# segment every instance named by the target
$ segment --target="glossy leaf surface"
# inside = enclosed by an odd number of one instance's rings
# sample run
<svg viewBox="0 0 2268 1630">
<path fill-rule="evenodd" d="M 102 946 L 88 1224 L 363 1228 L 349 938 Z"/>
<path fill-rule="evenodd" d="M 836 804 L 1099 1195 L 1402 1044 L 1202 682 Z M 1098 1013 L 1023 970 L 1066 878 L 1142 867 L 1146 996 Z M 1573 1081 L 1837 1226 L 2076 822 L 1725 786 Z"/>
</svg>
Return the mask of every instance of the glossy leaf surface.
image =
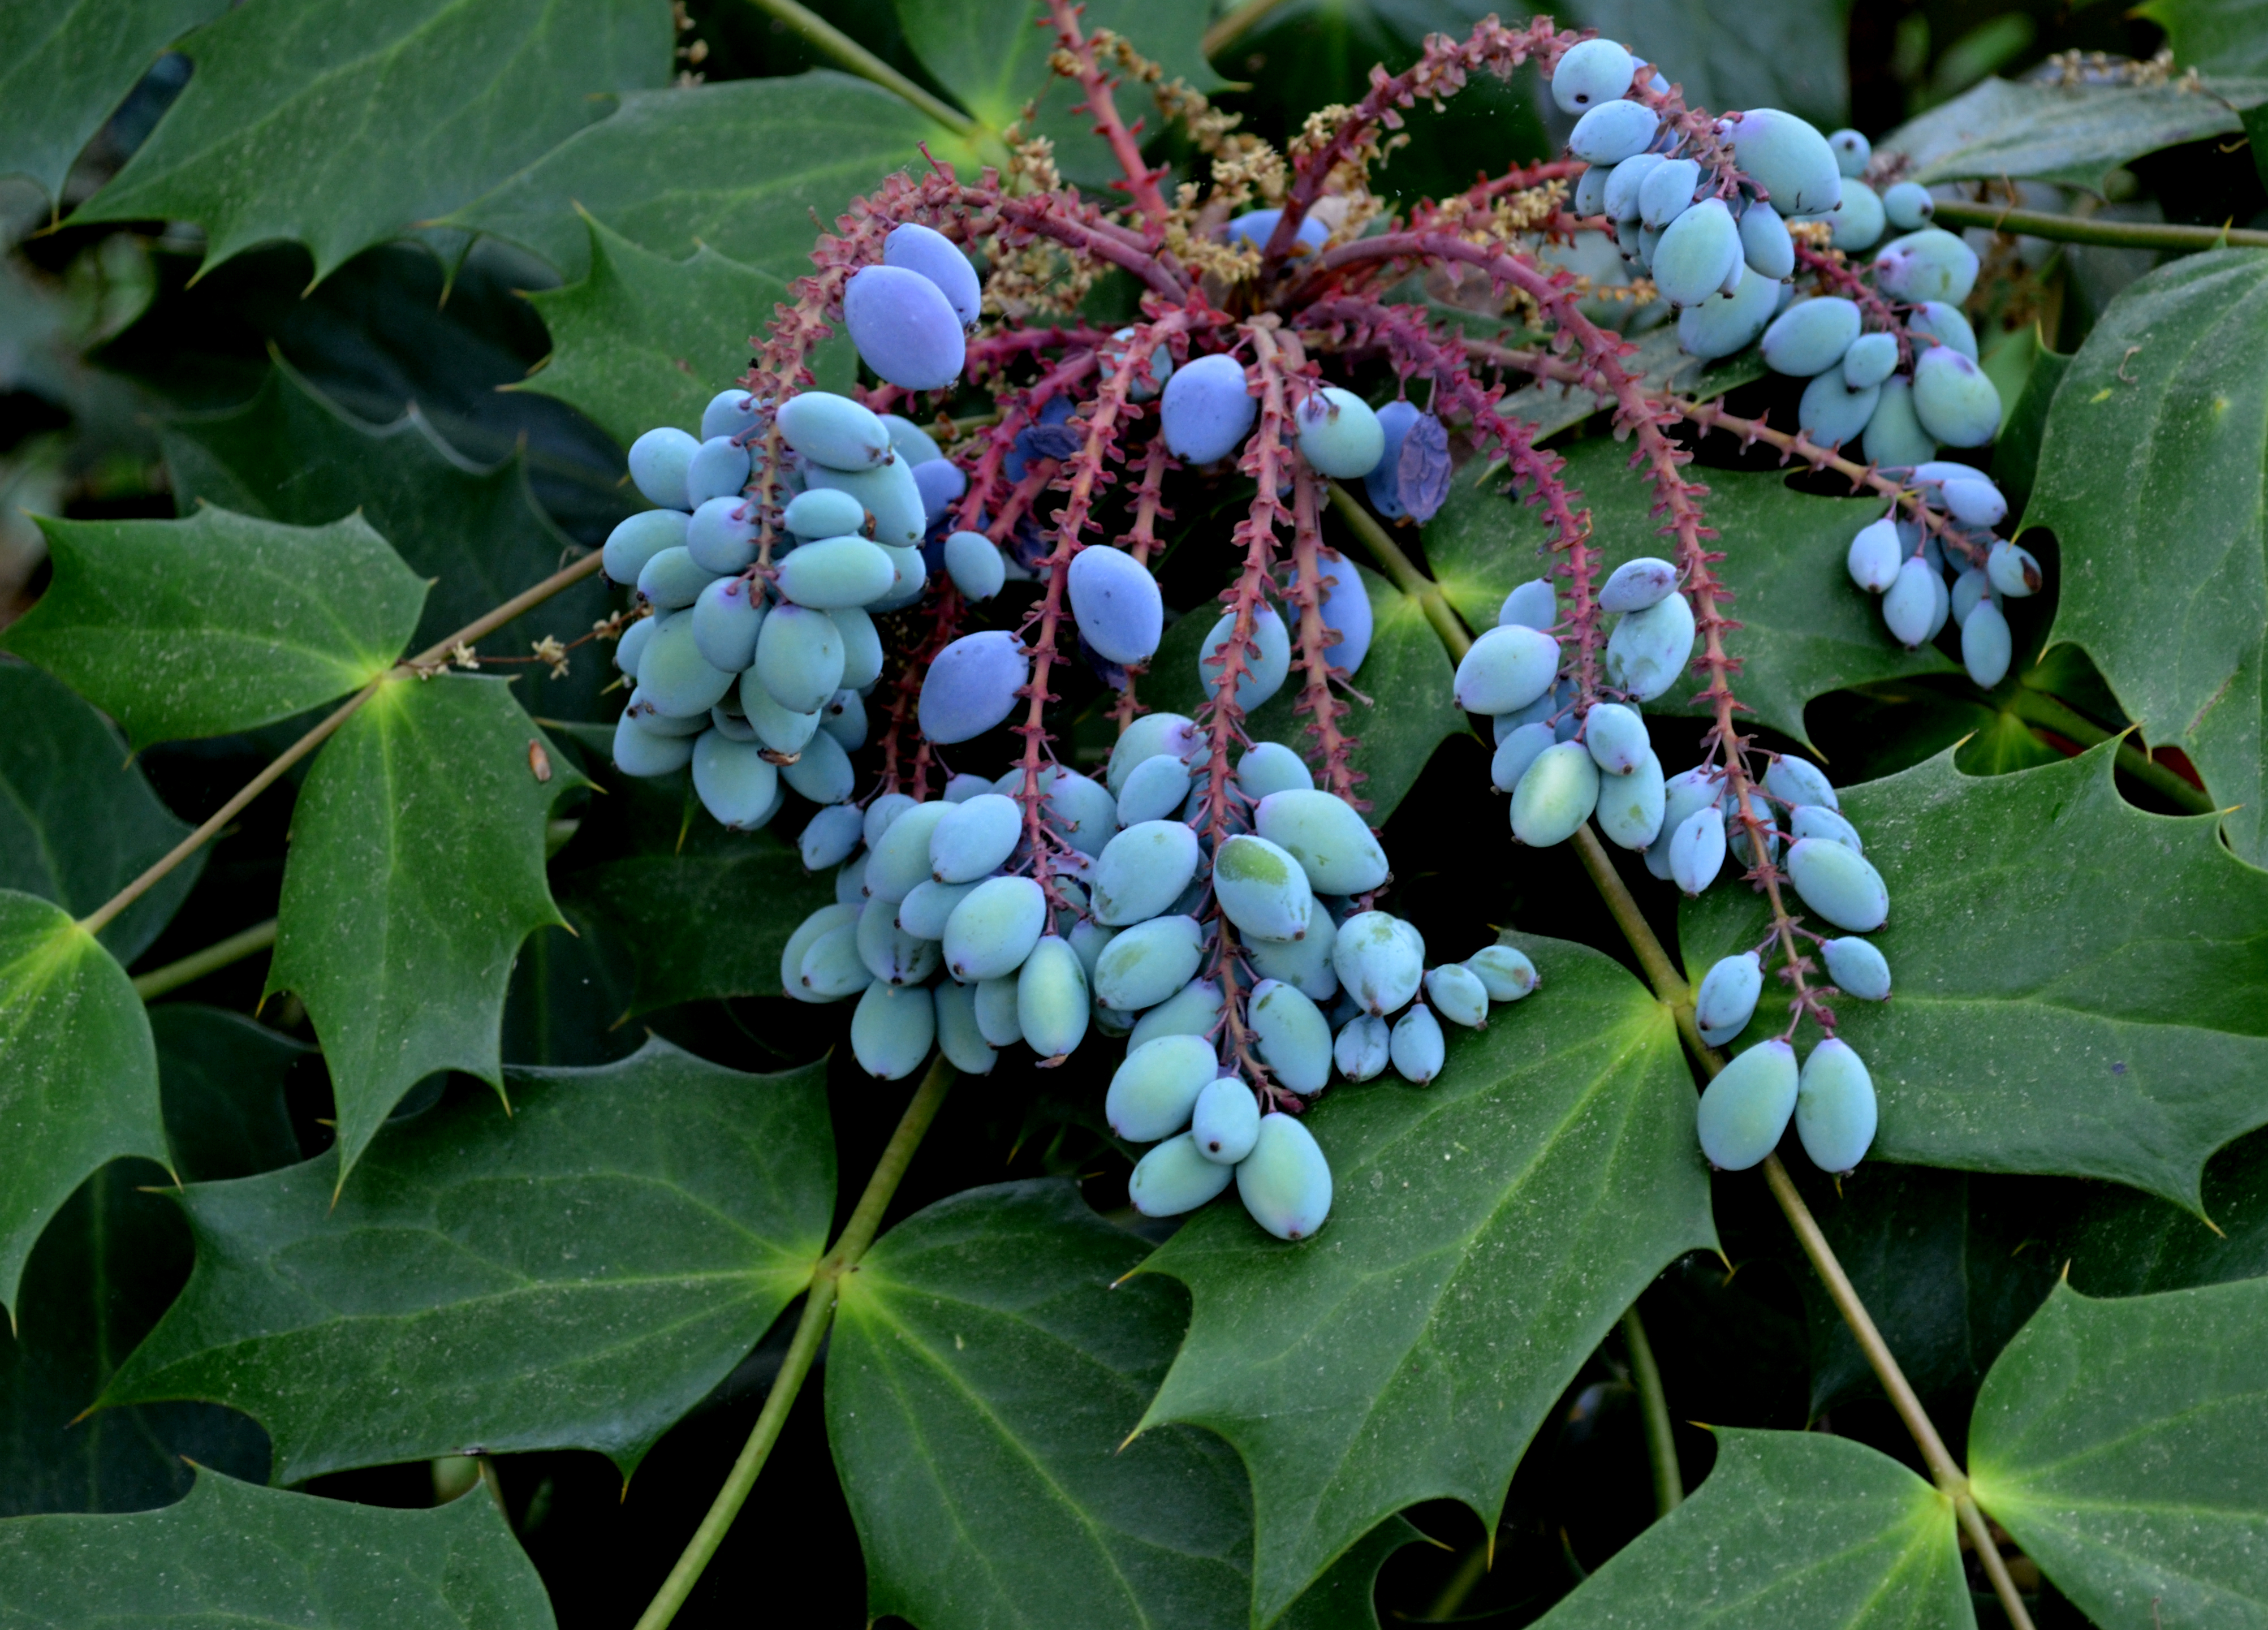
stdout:
<svg viewBox="0 0 2268 1630">
<path fill-rule="evenodd" d="M 59 196 L 70 165 L 168 43 L 226 9 L 225 0 L 77 0 L 73 3 L 11 7 L 0 19 L 0 172 L 30 175 L 51 200 Z"/>
</svg>

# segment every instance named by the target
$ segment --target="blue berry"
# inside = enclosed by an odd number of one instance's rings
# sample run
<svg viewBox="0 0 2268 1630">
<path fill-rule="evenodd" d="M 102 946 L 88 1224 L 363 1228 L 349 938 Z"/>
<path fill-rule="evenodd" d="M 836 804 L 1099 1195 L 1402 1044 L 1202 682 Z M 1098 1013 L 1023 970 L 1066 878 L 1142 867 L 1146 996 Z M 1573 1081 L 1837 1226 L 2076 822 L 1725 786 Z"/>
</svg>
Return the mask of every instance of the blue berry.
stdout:
<svg viewBox="0 0 2268 1630">
<path fill-rule="evenodd" d="M 1292 1242 L 1314 1236 L 1327 1220 L 1332 1199 L 1332 1181 L 1328 1162 L 1306 1126 L 1287 1114 L 1278 1112 L 1263 1117 L 1253 1152 L 1233 1169 L 1240 1197 L 1253 1220 L 1274 1237 Z"/>
<path fill-rule="evenodd" d="M 843 299 L 845 326 L 862 359 L 882 379 L 908 390 L 934 390 L 953 385 L 961 374 L 966 358 L 963 322 L 948 297 L 929 277 L 903 267 L 885 264 L 863 267 L 848 281 Z"/>
<path fill-rule="evenodd" d="M 1015 636 L 1002 630 L 964 636 L 944 647 L 924 676 L 917 710 L 921 732 L 932 741 L 944 746 L 969 740 L 1000 724 L 1010 715 L 1029 676 L 1028 657 Z M 760 642 L 759 666 L 764 654 Z"/>
<path fill-rule="evenodd" d="M 1794 1116 L 1798 1134 L 1808 1155 L 1821 1170 L 1840 1173 L 1854 1169 L 1870 1147 L 1877 1126 L 1878 1104 L 1869 1073 L 1856 1051 L 1837 1038 L 1821 1040 L 1805 1061 L 1800 1078 Z"/>
<path fill-rule="evenodd" d="M 1739 1054 L 1712 1081 L 1701 1096 L 1696 1115 L 1702 1150 L 1713 1166 L 1725 1170 L 1745 1170 L 1761 1162 L 1777 1146 L 1796 1109 L 1800 1075 L 1792 1047 L 1775 1037 Z"/>
</svg>

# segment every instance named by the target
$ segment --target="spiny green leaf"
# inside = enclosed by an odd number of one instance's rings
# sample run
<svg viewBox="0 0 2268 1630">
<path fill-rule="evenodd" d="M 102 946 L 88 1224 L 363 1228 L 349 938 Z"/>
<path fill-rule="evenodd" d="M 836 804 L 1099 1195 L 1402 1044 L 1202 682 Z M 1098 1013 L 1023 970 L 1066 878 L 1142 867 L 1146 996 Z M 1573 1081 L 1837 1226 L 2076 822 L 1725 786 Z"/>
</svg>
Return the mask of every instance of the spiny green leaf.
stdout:
<svg viewBox="0 0 2268 1630">
<path fill-rule="evenodd" d="M 563 909 L 566 925 L 540 928 L 524 942 L 514 965 L 503 1019 L 502 1056 L 509 1065 L 593 1066 L 614 1062 L 636 1051 L 644 1033 L 637 1028 L 616 1022 L 630 1009 L 631 975 L 629 951 L 606 926 L 570 906 Z"/>
<path fill-rule="evenodd" d="M 835 72 L 821 71 L 626 95 L 614 114 L 579 132 L 440 224 L 501 236 L 538 254 L 568 279 L 581 279 L 590 269 L 590 235 L 572 208 L 577 204 L 646 249 L 676 259 L 704 244 L 729 258 L 787 280 L 811 271 L 812 210 L 831 223 L 851 196 L 871 191 L 889 171 L 919 160 L 917 144 L 927 139 L 942 158 L 957 147 L 939 127 L 887 89 Z M 769 311 L 754 311 L 747 322 L 759 326 Z"/>
<path fill-rule="evenodd" d="M 1266 1237 L 1230 1197 L 1198 1213 L 1147 1265 L 1189 1284 L 1195 1304 L 1188 1337 L 1145 1421 L 1209 1426 L 1239 1449 L 1253 1479 L 1256 1516 L 1255 1619 L 1265 1624 L 1382 1516 L 1425 1498 L 1458 1498 L 1494 1524 L 1514 1464 L 1557 1395 L 1646 1281 L 1683 1250 L 1713 1244 L 1706 1172 L 1693 1138 L 1694 1091 L 1668 1013 L 1626 972 L 1597 953 L 1565 942 L 1520 938 L 1543 976 L 1538 993 L 1494 1011 L 1485 1031 L 1454 1030 L 1445 1070 L 1425 1089 L 1388 1082 L 1336 1088 L 1307 1117 L 1334 1172 L 1334 1214 L 1315 1239 L 1290 1246 Z"/>
<path fill-rule="evenodd" d="M 1350 682 L 1361 697 L 1342 696 L 1351 704 L 1338 727 L 1359 742 L 1348 762 L 1366 778 L 1357 793 L 1373 805 L 1366 819 L 1381 825 L 1413 785 L 1439 742 L 1467 728 L 1454 700 L 1454 668 L 1421 607 L 1375 572 L 1343 558 L 1327 564 L 1327 575 L 1351 570 L 1359 574 L 1373 605 L 1373 639 L 1365 660 Z M 1223 609 L 1214 602 L 1189 611 L 1167 632 L 1137 692 L 1149 707 L 1194 715 L 1206 690 L 1200 682 L 1200 648 Z M 1309 717 L 1293 713 L 1304 683 L 1294 648 L 1294 667 L 1278 695 L 1248 718 L 1244 727 L 1252 740 L 1280 742 L 1310 758 Z"/>
<path fill-rule="evenodd" d="M 1695 1630 L 1727 1625 L 1802 1626 L 1804 1630 L 1970 1630 L 1976 1622 L 1955 1536 L 1953 1506 L 1935 1488 L 1882 1454 L 1857 1442 L 1821 1434 L 1719 1429 L 1714 1469 L 1690 1499 L 1631 1543 L 1537 1623 L 1540 1630 L 1645 1626 L 1650 1630 Z"/>
<path fill-rule="evenodd" d="M 0 173 L 23 173 L 35 180 L 48 200 L 58 199 L 72 162 L 140 79 L 158 53 L 171 41 L 226 9 L 225 0 L 63 0 L 57 4 L 11 6 L 0 12 Z"/>
<path fill-rule="evenodd" d="M 163 1002 L 149 1009 L 150 1022 L 158 1051 L 166 1125 L 179 1172 L 189 1181 L 211 1182 L 247 1176 L 299 1162 L 301 1152 L 284 1096 L 285 1077 L 294 1064 L 315 1050 L 241 1014 L 189 1002 Z"/>
<path fill-rule="evenodd" d="M 2260 0 L 2147 0 L 2134 10 L 2164 27 L 2176 65 L 2216 74 L 2268 74 L 2268 6 Z"/>
<path fill-rule="evenodd" d="M 323 1045 L 337 1110 L 338 1176 L 342 1180 L 403 1092 L 434 1070 L 460 1069 L 501 1088 L 499 1040 L 502 1007 L 513 958 L 530 931 L 560 920 L 544 876 L 545 819 L 554 800 L 583 779 L 520 709 L 503 680 L 449 675 L 389 682 L 325 745 L 298 797 L 268 991 L 294 991 L 306 1004 Z"/>
<path fill-rule="evenodd" d="M 188 219 L 207 230 L 207 270 L 255 244 L 283 237 L 306 244 L 319 281 L 359 251 L 455 209 L 606 114 L 609 97 L 647 90 L 666 81 L 672 36 L 668 11 L 646 0 L 400 0 L 381 6 L 356 0 L 252 0 L 183 43 L 195 72 L 178 103 L 112 182 L 74 214 L 73 220 Z"/>
<path fill-rule="evenodd" d="M 198 1248 L 189 1287 L 109 1386 L 105 1405 L 185 1397 L 222 1401 L 259 1419 L 274 1438 L 276 1480 L 294 1482 L 328 1471 L 465 1450 L 581 1447 L 608 1454 L 628 1475 L 660 1435 L 730 1372 L 806 1282 L 832 1215 L 835 1168 L 821 1063 L 774 1076 L 744 1076 L 652 1040 L 634 1058 L 595 1070 L 512 1071 L 512 1114 L 473 1094 L 387 1128 L 338 1194 L 328 1157 L 236 1183 L 190 1185 L 182 1197 Z"/>
<path fill-rule="evenodd" d="M 0 887 L 40 896 L 78 916 L 92 912 L 175 845 L 191 830 L 162 805 L 113 728 L 59 681 L 28 666 L 0 660 Z M 103 929 L 98 938 L 122 963 L 131 963 L 162 931 L 201 873 L 205 857 L 202 851 L 180 866 Z"/>
<path fill-rule="evenodd" d="M 1866 1058 L 1881 1103 L 1874 1158 L 1971 1169 L 2115 1178 L 2197 1210 L 2202 1167 L 2214 1148 L 2268 1119 L 2258 1083 L 2268 1063 L 2268 1008 L 2257 997 L 2268 984 L 2268 876 L 2234 859 L 2215 839 L 2212 817 L 2171 818 L 2143 814 L 2118 798 L 2109 744 L 2076 759 L 2005 776 L 1968 778 L 1944 755 L 1897 776 L 1843 790 L 1842 805 L 1889 888 L 1889 923 L 1874 939 L 1894 970 L 1894 998 L 1884 1005 L 1837 999 L 1838 1033 Z M 1684 964 L 1696 979 L 1719 956 L 1764 938 L 1760 898 L 1727 880 L 1680 909 Z M 1755 1040 L 1784 1024 L 1786 1007 L 1768 998 L 1747 1035 Z"/>
<path fill-rule="evenodd" d="M 2242 128 L 2239 110 L 2268 101 L 2268 79 L 2218 79 L 2201 92 L 2176 85 L 2066 86 L 2014 82 L 1995 77 L 1876 140 L 1876 152 L 1904 154 L 1915 166 L 1910 178 L 1926 183 L 1977 177 L 2043 181 L 2102 193 L 2109 172 L 2137 158 L 2187 142 L 2235 133 Z"/>
<path fill-rule="evenodd" d="M 208 507 L 182 520 L 40 521 L 55 561 L 55 581 L 32 610 L 0 637 L 6 648 L 50 670 L 123 726 L 136 749 L 155 741 L 222 735 L 292 716 L 354 690 L 387 671 L 408 647 L 427 587 L 369 524 L 352 514 L 325 527 L 291 527 Z"/>
<path fill-rule="evenodd" d="M 2068 1258 L 2070 1281 L 2090 1296 L 2125 1296 L 2233 1280 L 2268 1277 L 2268 1132 L 2254 1132 L 2223 1149 L 2207 1166 L 2203 1185 L 2204 1217 L 2180 1209 L 2154 1197 L 2123 1189 L 2103 1192 L 2078 1220 L 2058 1255 Z"/>
<path fill-rule="evenodd" d="M 1144 1241 L 1097 1218 L 1070 1183 L 1048 1179 L 965 1191 L 894 1227 L 844 1283 L 828 1361 L 828 1429 L 868 1564 L 868 1615 L 898 1614 L 930 1630 L 1009 1623 L 1239 1627 L 1246 1623 L 1252 1516 L 1242 1470 L 1230 1448 L 1208 1434 L 1174 1427 L 1145 1433 L 1122 1448 L 1172 1358 L 1186 1315 L 1186 1299 L 1167 1281 L 1130 1275 L 1147 1253 Z M 1335 1589 L 1328 1578 L 1301 1604 L 1304 1623 L 1374 1626 L 1367 1590 Z M 1381 1554 L 1361 1546 L 1349 1566 L 1366 1586 Z M 1388 1551 L 1415 1533 L 1396 1517 L 1385 1528 Z"/>
<path fill-rule="evenodd" d="M 1727 650 L 1744 663 L 1734 692 L 1762 722 L 1807 745 L 1804 705 L 1829 691 L 1896 677 L 1958 671 L 1937 649 L 1904 652 L 1884 629 L 1876 599 L 1852 583 L 1845 563 L 1852 535 L 1883 512 L 1880 503 L 1816 497 L 1791 490 L 1781 475 L 1709 470 L 1703 508 L 1727 555 L 1719 573 L 1737 596 L 1728 609 L 1742 627 L 1726 635 Z M 1449 501 L 1424 531 L 1425 557 L 1454 608 L 1476 632 L 1495 626 L 1504 595 L 1557 562 L 1538 551 L 1545 535 L 1536 511 L 1501 497 L 1497 477 L 1476 485 L 1476 468 L 1458 472 Z M 1599 438 L 1570 447 L 1562 477 L 1590 508 L 1602 577 L 1628 558 L 1671 553 L 1643 475 L 1629 468 L 1626 446 Z M 1690 700 L 1705 683 L 1697 675 L 1647 705 L 1664 712 L 1700 712 Z"/>
<path fill-rule="evenodd" d="M 2060 600 L 2051 638 L 2075 642 L 2088 653 L 2148 741 L 2183 747 L 2217 800 L 2237 807 L 2226 818 L 2231 846 L 2255 863 L 2268 863 L 2268 765 L 2264 765 L 2264 637 L 2268 619 L 2268 254 L 2229 249 L 2181 259 L 2140 279 L 2114 300 L 2071 363 L 2051 407 L 2026 525 L 2049 527 L 2058 542 Z"/>
<path fill-rule="evenodd" d="M 85 1177 L 115 1155 L 142 1155 L 162 1163 L 167 1159 L 155 1052 L 143 1005 L 122 968 L 97 941 L 52 902 L 0 889 L 0 1127 L 7 1128 L 7 1156 L 0 1161 L 0 1303 L 14 1309 L 25 1263 L 43 1227 Z"/>
<path fill-rule="evenodd" d="M 1996 1362 L 1977 1398 L 1968 1439 L 1970 1481 L 1979 1501 L 2070 1598 L 2097 1624 L 2138 1623 L 2154 1612 L 2163 1625 L 2258 1626 L 2268 1622 L 2268 1453 L 2260 1427 L 2268 1397 L 2268 1280 L 2252 1280 L 2119 1301 L 2094 1301 L 2062 1285 Z"/>
<path fill-rule="evenodd" d="M 486 470 L 457 455 L 416 407 L 385 427 L 364 424 L 332 404 L 279 358 L 250 403 L 220 415 L 175 420 L 160 432 L 177 501 L 185 510 L 199 500 L 243 514 L 312 527 L 360 513 L 420 577 L 434 580 L 412 643 L 428 647 L 556 572 L 578 548 L 536 505 L 521 453 Z M 565 591 L 497 631 L 483 642 L 491 652 L 523 658 L 542 637 L 576 640 L 608 611 L 608 589 L 594 578 Z M 576 653 L 567 680 L 555 680 L 544 665 L 529 665 L 522 689 L 539 712 L 571 717 L 597 710 L 597 692 L 615 675 L 601 646 Z"/>
<path fill-rule="evenodd" d="M 101 1624 L 120 1630 L 159 1630 L 188 1623 L 214 1626 L 293 1626 L 296 1630 L 399 1630 L 409 1625 L 468 1630 L 549 1630 L 556 1624 L 541 1582 L 492 1500 L 475 1494 L 432 1511 L 398 1510 L 259 1487 L 202 1471 L 185 1500 L 163 1509 L 129 1516 L 45 1516 L 0 1523 L 0 1630 L 43 1630 L 51 1626 Z"/>
</svg>

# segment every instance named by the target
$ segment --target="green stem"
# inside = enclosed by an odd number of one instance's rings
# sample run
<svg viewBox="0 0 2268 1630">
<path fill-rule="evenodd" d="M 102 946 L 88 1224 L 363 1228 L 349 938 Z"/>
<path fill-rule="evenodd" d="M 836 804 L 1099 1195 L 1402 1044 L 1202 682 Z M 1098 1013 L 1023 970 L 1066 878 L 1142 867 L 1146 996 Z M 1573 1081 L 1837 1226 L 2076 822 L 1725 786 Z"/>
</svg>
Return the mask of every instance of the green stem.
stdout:
<svg viewBox="0 0 2268 1630">
<path fill-rule="evenodd" d="M 276 939 L 277 921 L 272 918 L 182 958 L 132 978 L 133 989 L 145 1002 L 199 979 L 209 974 L 271 947 Z"/>
<path fill-rule="evenodd" d="M 680 1611 L 747 1499 L 770 1452 L 829 1326 L 843 1276 L 854 1271 L 878 1232 L 882 1215 L 954 1079 L 954 1069 L 939 1054 L 917 1089 L 841 1236 L 814 1268 L 803 1312 L 784 1359 L 755 1423 L 727 1479 L 654 1598 L 637 1623 L 636 1630 L 663 1630 Z"/>
<path fill-rule="evenodd" d="M 1673 1429 L 1660 1370 L 1635 1302 L 1624 1314 L 1621 1324 L 1642 1409 L 1658 1515 L 1665 1517 L 1682 1502 L 1684 1494 Z"/>
<path fill-rule="evenodd" d="M 1242 4 L 1211 26 L 1201 38 L 1201 49 L 1207 57 L 1216 55 L 1248 33 L 1284 4 L 1285 0 L 1244 0 Z"/>
<path fill-rule="evenodd" d="M 2235 228 L 2106 220 L 1998 207 L 1988 203 L 1940 201 L 1934 207 L 1933 223 L 1942 227 L 1979 226 L 2059 241 L 2121 247 L 2182 251 L 2235 247 L 2268 247 L 2268 232 Z"/>
<path fill-rule="evenodd" d="M 2017 718 L 2090 748 L 2113 739 L 2113 734 L 2049 694 L 2019 686 L 2008 707 Z M 2214 800 L 2174 771 L 2136 748 L 2131 741 L 2121 739 L 2117 753 L 2118 766 L 2190 815 L 2209 815 L 2220 813 Z"/>
<path fill-rule="evenodd" d="M 929 92 L 820 16 L 793 0 L 752 0 L 753 4 L 783 23 L 843 68 L 891 91 L 964 140 L 978 134 L 977 122 Z"/>
<path fill-rule="evenodd" d="M 1377 520 L 1336 480 L 1329 483 L 1330 503 L 1344 522 L 1353 530 L 1397 587 L 1418 601 L 1449 650 L 1453 660 L 1462 660 L 1473 640 L 1438 586 L 1424 575 L 1395 543 Z"/>
</svg>

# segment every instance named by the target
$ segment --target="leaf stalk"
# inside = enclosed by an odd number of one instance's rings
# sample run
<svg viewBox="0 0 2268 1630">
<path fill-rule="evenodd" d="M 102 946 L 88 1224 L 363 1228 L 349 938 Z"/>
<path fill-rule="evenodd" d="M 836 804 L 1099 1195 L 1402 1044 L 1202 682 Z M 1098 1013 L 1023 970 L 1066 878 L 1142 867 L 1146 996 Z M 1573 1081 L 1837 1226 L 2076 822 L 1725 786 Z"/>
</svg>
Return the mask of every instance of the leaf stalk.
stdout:
<svg viewBox="0 0 2268 1630">
<path fill-rule="evenodd" d="M 755 6 L 772 16 L 843 68 L 891 91 L 963 140 L 973 138 L 980 129 L 976 121 L 928 91 L 825 19 L 794 0 L 751 0 Z"/>
<path fill-rule="evenodd" d="M 135 993 L 147 1002 L 274 946 L 277 934 L 277 920 L 271 918 L 192 954 L 132 978 Z"/>
<path fill-rule="evenodd" d="M 1623 1314 L 1621 1326 L 1631 1364 L 1633 1380 L 1641 1405 L 1658 1517 L 1667 1517 L 1683 1500 L 1684 1493 L 1672 1427 L 1660 1372 L 1635 1302 Z"/>
<path fill-rule="evenodd" d="M 1952 201 L 1939 201 L 1931 224 L 1945 227 L 1982 226 L 2006 232 L 2064 242 L 2180 252 L 2229 247 L 2268 247 L 2268 231 L 2200 225 L 2105 220 Z"/>
</svg>

